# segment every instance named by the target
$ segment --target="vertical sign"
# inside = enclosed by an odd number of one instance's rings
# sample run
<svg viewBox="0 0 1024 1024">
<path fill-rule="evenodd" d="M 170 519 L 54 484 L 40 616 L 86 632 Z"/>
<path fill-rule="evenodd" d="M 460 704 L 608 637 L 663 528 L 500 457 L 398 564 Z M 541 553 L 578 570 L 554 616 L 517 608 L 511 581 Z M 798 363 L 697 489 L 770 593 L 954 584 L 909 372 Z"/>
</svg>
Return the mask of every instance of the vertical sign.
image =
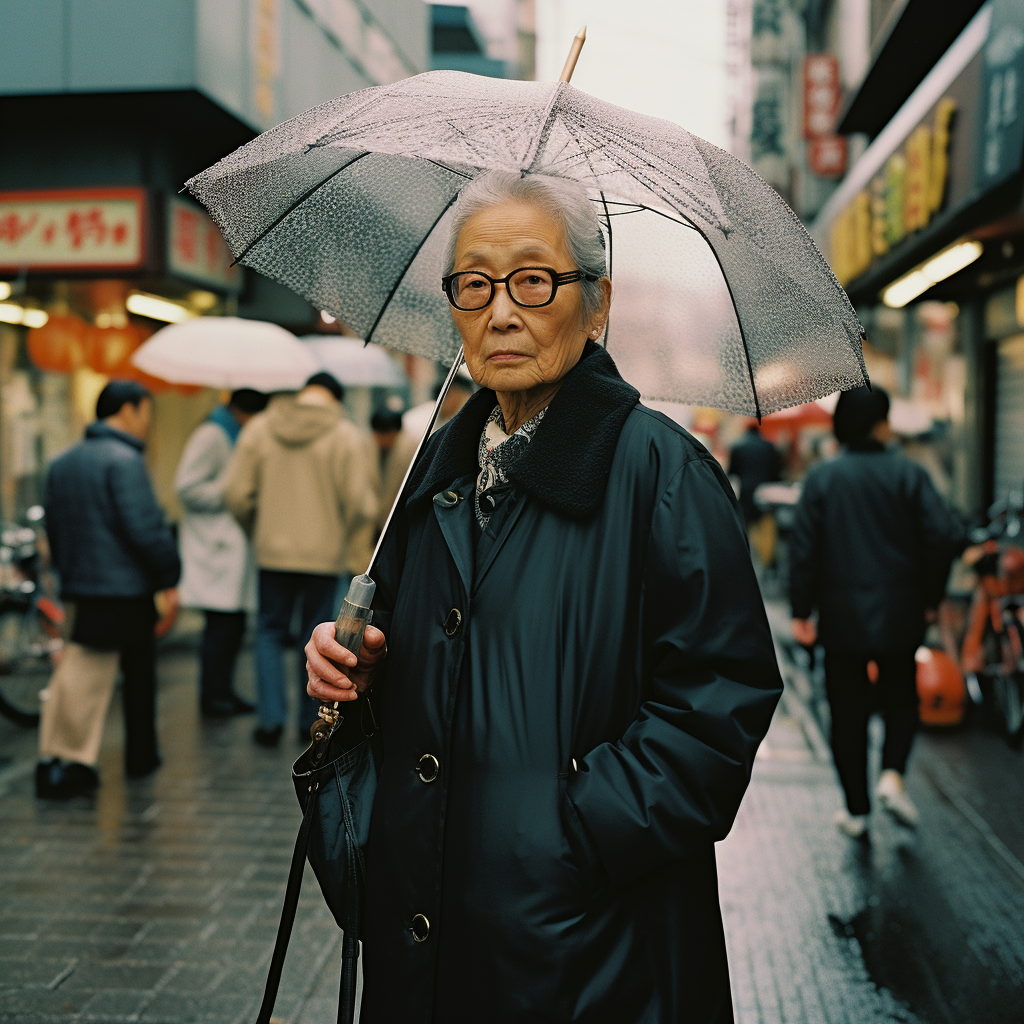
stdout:
<svg viewBox="0 0 1024 1024">
<path fill-rule="evenodd" d="M 838 58 L 831 54 L 813 54 L 806 57 L 803 66 L 803 135 L 807 142 L 807 161 L 812 172 L 821 177 L 841 177 L 846 167 L 846 140 L 834 134 L 835 121 L 839 110 L 841 95 Z"/>
<path fill-rule="evenodd" d="M 277 122 L 277 87 L 280 68 L 280 17 L 279 0 L 251 0 L 252 36 L 252 103 L 259 120 L 265 124 L 271 125 Z"/>
<path fill-rule="evenodd" d="M 990 188 L 1014 174 L 1020 168 L 1024 146 L 1024 7 L 1020 0 L 993 0 L 989 34 L 984 51 L 985 56 L 982 83 L 979 160 L 979 185 L 984 189 Z"/>
<path fill-rule="evenodd" d="M 241 269 L 232 265 L 232 256 L 217 227 L 204 210 L 175 195 L 167 198 L 167 268 L 170 273 L 208 285 L 229 290 L 238 290 L 241 286 Z"/>
</svg>

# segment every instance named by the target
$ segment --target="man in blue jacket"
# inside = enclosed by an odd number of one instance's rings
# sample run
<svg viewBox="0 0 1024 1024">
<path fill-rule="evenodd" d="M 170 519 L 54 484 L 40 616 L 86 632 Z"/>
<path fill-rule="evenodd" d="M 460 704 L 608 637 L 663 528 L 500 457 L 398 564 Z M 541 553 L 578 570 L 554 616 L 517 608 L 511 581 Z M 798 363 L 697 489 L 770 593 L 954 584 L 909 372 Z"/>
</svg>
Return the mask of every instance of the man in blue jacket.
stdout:
<svg viewBox="0 0 1024 1024">
<path fill-rule="evenodd" d="M 43 706 L 36 794 L 42 799 L 62 799 L 94 791 L 99 781 L 95 768 L 106 714 L 119 666 L 124 676 L 125 766 L 128 777 L 146 776 L 160 765 L 155 726 L 155 594 L 163 590 L 170 608 L 176 608 L 180 563 L 175 539 L 158 505 L 142 457 L 152 413 L 151 393 L 135 381 L 113 380 L 106 385 L 97 400 L 97 421 L 88 427 L 83 440 L 53 462 L 48 473 L 45 498 L 47 530 L 54 564 L 60 573 L 62 596 L 68 606 L 72 634 L 50 683 Z"/>
</svg>

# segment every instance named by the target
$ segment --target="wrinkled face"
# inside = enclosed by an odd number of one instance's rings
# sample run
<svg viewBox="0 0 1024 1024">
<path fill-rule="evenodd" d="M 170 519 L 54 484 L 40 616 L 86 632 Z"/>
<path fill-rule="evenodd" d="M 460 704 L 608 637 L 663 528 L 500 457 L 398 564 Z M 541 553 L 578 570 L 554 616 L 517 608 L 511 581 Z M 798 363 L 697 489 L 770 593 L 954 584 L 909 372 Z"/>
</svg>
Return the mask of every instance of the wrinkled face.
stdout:
<svg viewBox="0 0 1024 1024">
<path fill-rule="evenodd" d="M 467 367 L 476 383 L 499 392 L 521 391 L 557 381 L 578 362 L 590 331 L 603 321 L 603 313 L 588 324 L 582 323 L 580 284 L 559 285 L 553 302 L 540 308 L 523 308 L 512 302 L 504 286 L 496 285 L 491 303 L 479 311 L 450 310 L 463 340 Z M 496 280 L 523 266 L 545 266 L 563 274 L 577 269 L 568 251 L 563 227 L 545 211 L 532 203 L 507 202 L 481 210 L 467 221 L 458 235 L 454 271 L 481 271 Z"/>
</svg>

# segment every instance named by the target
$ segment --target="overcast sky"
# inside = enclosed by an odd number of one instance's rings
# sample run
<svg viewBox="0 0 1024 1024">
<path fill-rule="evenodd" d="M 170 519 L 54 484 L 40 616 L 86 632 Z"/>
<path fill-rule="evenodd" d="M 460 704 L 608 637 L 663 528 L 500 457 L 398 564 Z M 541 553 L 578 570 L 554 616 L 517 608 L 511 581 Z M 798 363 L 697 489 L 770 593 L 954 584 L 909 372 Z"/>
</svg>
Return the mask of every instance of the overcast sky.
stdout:
<svg viewBox="0 0 1024 1024">
<path fill-rule="evenodd" d="M 587 41 L 573 78 L 573 84 L 601 98 L 644 113 L 667 118 L 711 142 L 726 148 L 725 0 L 537 0 L 538 79 L 557 79 L 573 36 L 582 24 L 588 24 Z M 512 0 L 466 0 L 483 32 L 494 41 L 494 56 L 506 56 L 512 30 Z"/>
</svg>

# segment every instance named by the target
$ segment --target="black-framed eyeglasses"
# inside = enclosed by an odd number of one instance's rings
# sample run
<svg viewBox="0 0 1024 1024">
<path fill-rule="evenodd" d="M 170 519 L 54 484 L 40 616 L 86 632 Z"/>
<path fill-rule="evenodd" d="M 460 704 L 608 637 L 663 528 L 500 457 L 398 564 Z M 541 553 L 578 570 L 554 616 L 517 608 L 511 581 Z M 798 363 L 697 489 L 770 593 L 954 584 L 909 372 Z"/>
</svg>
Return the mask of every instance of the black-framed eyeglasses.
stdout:
<svg viewBox="0 0 1024 1024">
<path fill-rule="evenodd" d="M 584 280 L 595 281 L 600 278 L 578 270 L 559 274 L 550 267 L 520 267 L 501 279 L 494 279 L 482 272 L 474 271 L 458 272 L 442 278 L 442 287 L 451 305 L 462 311 L 476 311 L 484 308 L 492 301 L 496 284 L 504 285 L 512 301 L 521 307 L 534 308 L 546 306 L 554 300 L 559 286 Z"/>
</svg>

